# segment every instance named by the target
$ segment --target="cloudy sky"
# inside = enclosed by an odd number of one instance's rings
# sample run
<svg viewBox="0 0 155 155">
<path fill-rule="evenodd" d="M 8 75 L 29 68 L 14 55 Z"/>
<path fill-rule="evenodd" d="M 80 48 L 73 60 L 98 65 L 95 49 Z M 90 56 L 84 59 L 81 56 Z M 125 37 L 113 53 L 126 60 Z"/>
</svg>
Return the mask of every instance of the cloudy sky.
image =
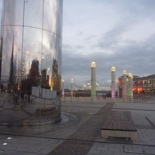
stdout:
<svg viewBox="0 0 155 155">
<path fill-rule="evenodd" d="M 102 86 L 110 86 L 110 80 L 111 76 L 110 71 L 112 66 L 115 66 L 117 71 L 116 74 L 117 78 L 122 75 L 123 70 L 127 70 L 127 73 L 131 73 L 135 75 L 142 76 L 146 76 L 155 73 L 154 67 L 155 65 L 155 0 L 87 0 L 64 0 L 63 15 L 63 36 L 62 71 L 62 75 L 64 79 L 67 87 L 68 85 L 69 87 L 70 79 L 74 77 L 74 82 L 77 87 L 89 82 L 90 82 L 90 65 L 91 61 L 96 61 L 97 66 L 96 70 L 96 74 L 97 82 Z"/>
</svg>

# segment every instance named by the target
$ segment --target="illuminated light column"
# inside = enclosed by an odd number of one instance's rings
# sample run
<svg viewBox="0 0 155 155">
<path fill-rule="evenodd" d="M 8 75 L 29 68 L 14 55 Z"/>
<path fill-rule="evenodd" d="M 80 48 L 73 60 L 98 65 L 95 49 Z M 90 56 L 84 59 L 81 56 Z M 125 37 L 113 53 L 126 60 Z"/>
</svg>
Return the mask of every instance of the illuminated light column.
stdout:
<svg viewBox="0 0 155 155">
<path fill-rule="evenodd" d="M 116 85 L 115 82 L 116 84 L 115 79 L 115 74 L 116 70 L 114 66 L 111 68 L 111 95 L 112 99 L 115 99 L 115 87 Z"/>
<path fill-rule="evenodd" d="M 133 76 L 130 72 L 128 76 L 129 76 L 129 98 L 130 102 L 133 102 Z"/>
<path fill-rule="evenodd" d="M 126 77 L 126 102 L 127 100 L 128 98 L 129 100 L 129 77 Z"/>
<path fill-rule="evenodd" d="M 73 77 L 71 80 L 71 100 L 72 102 L 73 94 Z"/>
<path fill-rule="evenodd" d="M 123 95 L 122 93 L 123 97 L 123 101 L 126 101 L 127 91 L 126 93 L 127 85 L 127 80 L 126 82 L 127 79 L 126 74 L 126 70 L 123 70 L 123 81 L 122 85 L 123 93 L 122 91 Z"/>
<path fill-rule="evenodd" d="M 64 80 L 62 78 L 62 87 L 61 85 L 62 91 L 62 96 L 64 99 Z"/>
<path fill-rule="evenodd" d="M 91 101 L 94 102 L 96 101 L 96 62 L 91 62 Z"/>
<path fill-rule="evenodd" d="M 118 99 L 120 95 L 119 91 L 120 85 L 119 79 L 117 82 L 117 97 Z"/>
</svg>

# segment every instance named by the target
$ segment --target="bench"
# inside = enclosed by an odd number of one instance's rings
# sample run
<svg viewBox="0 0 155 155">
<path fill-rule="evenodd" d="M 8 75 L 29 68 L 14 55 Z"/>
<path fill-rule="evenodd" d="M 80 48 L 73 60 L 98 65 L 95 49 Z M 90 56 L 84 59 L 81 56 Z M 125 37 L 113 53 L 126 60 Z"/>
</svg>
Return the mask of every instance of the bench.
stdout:
<svg viewBox="0 0 155 155">
<path fill-rule="evenodd" d="M 105 139 L 109 137 L 116 137 L 130 139 L 134 141 L 138 140 L 137 139 L 137 131 L 133 121 L 132 121 L 131 117 L 131 113 L 128 111 L 111 111 L 108 115 L 105 122 L 104 123 L 101 129 L 101 137 L 105 138 Z"/>
<path fill-rule="evenodd" d="M 36 109 L 36 114 L 39 115 L 45 115 L 54 114 L 55 110 L 56 112 L 56 107 L 54 105 L 53 107 L 49 107 L 39 108 Z"/>
</svg>

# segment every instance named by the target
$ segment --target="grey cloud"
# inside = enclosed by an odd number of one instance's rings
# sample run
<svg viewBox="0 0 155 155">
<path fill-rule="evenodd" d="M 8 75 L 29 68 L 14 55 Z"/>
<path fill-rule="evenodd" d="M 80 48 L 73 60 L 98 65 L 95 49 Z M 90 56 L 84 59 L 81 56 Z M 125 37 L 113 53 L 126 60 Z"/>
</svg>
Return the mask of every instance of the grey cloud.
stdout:
<svg viewBox="0 0 155 155">
<path fill-rule="evenodd" d="M 133 7 L 137 8 L 138 6 L 142 6 L 150 10 L 151 9 L 153 9 L 155 5 L 155 1 L 153 0 L 133 0 L 135 1 L 127 0 L 123 1 L 125 0 L 117 0 L 113 1 L 105 0 L 94 0 L 96 1 L 92 0 L 91 1 L 96 3 L 96 2 L 104 4 L 108 4 L 122 7 L 123 5 L 125 9 L 128 8 Z"/>
<path fill-rule="evenodd" d="M 129 39 L 125 40 L 121 38 L 123 37 L 121 37 L 123 33 L 129 30 L 130 30 L 133 25 L 137 25 L 132 22 L 131 21 L 122 19 L 122 20 L 119 21 L 113 28 L 102 35 L 101 38 L 98 38 L 97 44 L 93 45 L 93 48 L 100 47 L 102 49 L 115 49 L 118 45 L 119 47 L 119 43 L 123 42 L 128 43 L 135 42 L 135 40 L 127 40 Z"/>
<path fill-rule="evenodd" d="M 91 35 L 87 37 L 82 41 L 89 41 L 97 37 L 97 35 Z"/>
<path fill-rule="evenodd" d="M 71 45 L 65 44 L 63 44 L 63 49 L 68 50 L 69 50 L 73 49 Z"/>
<path fill-rule="evenodd" d="M 121 40 L 121 34 L 127 30 L 129 26 L 129 24 L 124 22 L 119 22 L 114 28 L 107 32 L 103 34 L 101 38 L 99 38 L 99 42 L 97 44 L 98 47 L 103 48 L 105 49 L 110 48 L 118 44 Z M 121 24 L 122 23 L 124 24 Z"/>
<path fill-rule="evenodd" d="M 81 35 L 80 36 L 84 34 L 84 32 L 80 31 L 82 32 L 78 32 L 77 35 Z"/>
<path fill-rule="evenodd" d="M 76 48 L 79 49 L 83 49 L 85 47 L 81 45 L 77 45 Z"/>
<path fill-rule="evenodd" d="M 131 24 L 135 25 L 140 23 L 143 24 L 146 20 L 146 22 L 150 20 L 153 21 L 155 17 L 155 11 L 154 7 L 155 5 L 155 1 L 153 0 L 119 0 L 112 1 L 106 0 L 94 0 L 96 1 L 91 0 L 93 4 L 94 3 L 100 3 L 100 5 L 103 5 L 103 8 L 107 7 L 112 9 L 119 17 L 121 22 L 120 21 L 120 25 L 125 23 L 123 22 L 125 22 L 129 24 L 133 23 Z M 108 18 L 108 15 L 107 16 Z"/>
</svg>

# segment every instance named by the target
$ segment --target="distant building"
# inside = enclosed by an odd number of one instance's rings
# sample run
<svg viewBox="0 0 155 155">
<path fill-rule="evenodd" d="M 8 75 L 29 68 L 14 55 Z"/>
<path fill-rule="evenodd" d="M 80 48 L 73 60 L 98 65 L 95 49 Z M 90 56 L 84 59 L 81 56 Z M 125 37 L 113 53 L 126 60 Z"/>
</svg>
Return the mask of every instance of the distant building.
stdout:
<svg viewBox="0 0 155 155">
<path fill-rule="evenodd" d="M 133 93 L 136 94 L 155 94 L 155 74 L 151 74 L 153 75 L 149 75 L 144 77 L 135 76 L 134 74 L 133 79 Z M 118 78 L 118 82 L 119 96 L 122 97 L 122 76 Z M 127 77 L 128 79 L 128 76 Z"/>
</svg>

